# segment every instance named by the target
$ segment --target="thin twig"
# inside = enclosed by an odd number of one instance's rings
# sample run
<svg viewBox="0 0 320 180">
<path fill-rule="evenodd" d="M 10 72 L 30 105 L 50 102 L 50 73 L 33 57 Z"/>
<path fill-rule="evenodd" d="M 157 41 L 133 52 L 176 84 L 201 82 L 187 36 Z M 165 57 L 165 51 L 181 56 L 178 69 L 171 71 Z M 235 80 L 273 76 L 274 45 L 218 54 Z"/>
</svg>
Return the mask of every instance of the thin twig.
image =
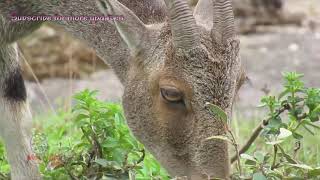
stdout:
<svg viewBox="0 0 320 180">
<path fill-rule="evenodd" d="M 272 171 L 276 166 L 276 161 L 278 149 L 277 145 L 275 145 L 273 146 L 274 150 L 274 155 L 272 164 L 271 169 Z"/>
<path fill-rule="evenodd" d="M 0 179 L 8 179 L 8 178 L 5 174 L 1 173 L 0 174 Z"/>
<path fill-rule="evenodd" d="M 255 129 L 247 142 L 240 148 L 238 156 L 237 154 L 235 154 L 231 159 L 231 163 L 234 163 L 240 155 L 246 152 L 257 138 L 260 134 L 261 132 L 264 128 L 266 126 L 270 123 L 268 122 L 273 118 L 267 118 L 269 119 L 262 120 L 262 121 Z M 290 109 L 290 106 L 288 104 L 284 104 L 282 108 L 278 110 L 275 116 L 273 117 L 278 117 L 279 115 L 285 111 Z"/>
<path fill-rule="evenodd" d="M 299 115 L 301 116 L 298 115 L 297 117 L 299 121 L 306 118 L 308 115 L 309 114 L 305 113 L 303 114 Z"/>
<path fill-rule="evenodd" d="M 227 127 L 227 130 L 230 135 L 232 139 L 233 147 L 234 145 L 237 156 L 237 162 L 240 175 L 241 177 L 242 175 L 242 171 L 240 159 L 239 151 L 237 142 L 233 133 L 229 127 Z"/>
<path fill-rule="evenodd" d="M 296 159 L 299 149 L 300 151 L 301 145 L 301 141 L 299 140 L 297 141 L 296 141 L 293 155 L 293 158 Z"/>
<path fill-rule="evenodd" d="M 252 144 L 257 138 L 260 134 L 264 127 L 264 126 L 268 124 L 268 120 L 263 120 L 261 124 L 258 124 L 260 125 L 256 127 L 249 139 L 240 149 L 239 151 L 239 156 L 244 153 L 249 149 Z M 231 163 L 233 163 L 237 160 L 238 156 L 238 155 L 234 155 L 231 159 Z"/>
</svg>

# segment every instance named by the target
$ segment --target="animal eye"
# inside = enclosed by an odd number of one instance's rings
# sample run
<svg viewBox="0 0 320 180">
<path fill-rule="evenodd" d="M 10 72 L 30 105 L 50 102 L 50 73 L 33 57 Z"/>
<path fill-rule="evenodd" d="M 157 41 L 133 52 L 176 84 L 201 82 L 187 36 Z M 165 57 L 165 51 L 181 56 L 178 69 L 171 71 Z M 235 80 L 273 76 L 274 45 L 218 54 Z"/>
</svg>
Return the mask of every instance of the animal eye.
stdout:
<svg viewBox="0 0 320 180">
<path fill-rule="evenodd" d="M 176 88 L 175 87 L 165 86 L 166 87 L 161 87 L 160 90 L 162 98 L 169 102 L 176 103 L 177 103 L 183 102 L 183 93 Z"/>
</svg>

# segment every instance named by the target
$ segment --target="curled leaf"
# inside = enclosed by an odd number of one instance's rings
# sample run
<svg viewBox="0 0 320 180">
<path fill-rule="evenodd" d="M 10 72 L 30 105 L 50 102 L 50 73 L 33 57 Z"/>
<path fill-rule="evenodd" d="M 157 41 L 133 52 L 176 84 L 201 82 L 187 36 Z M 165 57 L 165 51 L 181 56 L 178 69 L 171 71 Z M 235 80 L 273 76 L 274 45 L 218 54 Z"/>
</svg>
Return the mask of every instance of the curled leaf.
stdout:
<svg viewBox="0 0 320 180">
<path fill-rule="evenodd" d="M 214 114 L 216 116 L 221 120 L 226 123 L 228 123 L 228 117 L 224 110 L 223 110 L 218 106 L 214 104 L 208 102 L 207 101 L 206 106 L 209 107 L 210 112 Z"/>
<path fill-rule="evenodd" d="M 226 141 L 230 143 L 230 144 L 234 144 L 233 143 L 227 136 L 212 136 L 205 139 L 207 140 L 211 140 L 216 139 Z"/>
</svg>

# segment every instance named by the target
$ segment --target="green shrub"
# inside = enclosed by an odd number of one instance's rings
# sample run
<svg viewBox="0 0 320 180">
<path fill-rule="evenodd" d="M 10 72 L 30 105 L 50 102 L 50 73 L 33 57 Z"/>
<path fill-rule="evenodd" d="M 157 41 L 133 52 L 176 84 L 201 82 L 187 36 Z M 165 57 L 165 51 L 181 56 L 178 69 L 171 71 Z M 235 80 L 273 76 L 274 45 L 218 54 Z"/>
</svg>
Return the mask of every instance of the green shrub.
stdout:
<svg viewBox="0 0 320 180">
<path fill-rule="evenodd" d="M 75 95 L 76 104 L 71 112 L 64 112 L 54 115 L 36 118 L 33 140 L 33 146 L 40 163 L 40 169 L 45 179 L 127 179 L 148 180 L 157 179 L 166 180 L 170 178 L 159 164 L 132 135 L 125 122 L 122 107 L 118 104 L 102 102 L 96 99 L 96 91 L 86 90 Z M 235 134 L 241 134 L 241 142 L 250 143 L 247 148 L 239 147 L 226 115 L 219 107 L 213 104 L 207 103 L 213 115 L 225 122 L 228 133 L 224 136 L 208 137 L 208 140 L 226 140 L 236 147 L 236 153 L 241 152 L 239 158 L 235 155 L 232 160 L 238 160 L 238 166 L 234 168 L 232 179 L 274 180 L 287 179 L 320 179 L 320 160 L 319 145 L 320 139 L 319 135 L 320 99 L 320 89 L 314 88 L 306 88 L 300 78 L 304 75 L 291 72 L 284 74 L 284 89 L 278 96 L 263 96 L 261 106 L 268 110 L 267 116 L 255 130 L 257 135 L 252 134 L 253 141 L 246 141 L 244 133 L 253 128 L 251 122 L 238 124 L 237 130 L 242 131 Z M 7 179 L 10 169 L 5 157 L 4 149 L 0 142 L 0 179 Z"/>
<path fill-rule="evenodd" d="M 7 178 L 10 171 L 10 166 L 9 166 L 5 156 L 5 151 L 4 147 L 0 141 L 0 179 L 4 179 Z"/>
<path fill-rule="evenodd" d="M 165 170 L 161 168 L 159 163 L 145 150 L 143 145 L 136 140 L 131 133 L 125 121 L 122 108 L 119 104 L 112 103 L 108 103 L 97 100 L 96 96 L 97 92 L 86 90 L 75 95 L 76 103 L 71 113 L 62 112 L 56 115 L 41 117 L 36 118 L 33 139 L 33 148 L 40 163 L 40 170 L 45 179 L 57 179 L 61 180 L 68 179 L 133 179 L 141 180 L 162 179 L 170 179 Z M 0 161 L 0 171 L 4 178 L 9 171 L 9 167 L 6 161 Z M 4 159 L 4 153 L 3 146 L 0 146 L 0 160 Z"/>
<path fill-rule="evenodd" d="M 311 179 L 320 179 L 320 172 L 318 150 L 316 146 L 320 141 L 319 137 L 316 137 L 317 132 L 319 133 L 320 128 L 319 124 L 320 110 L 320 89 L 314 88 L 306 88 L 301 80 L 304 75 L 293 72 L 283 73 L 284 79 L 284 90 L 277 96 L 266 96 L 261 99 L 262 107 L 266 108 L 268 112 L 267 116 L 255 130 L 261 132 L 260 139 L 260 144 L 255 146 L 256 151 L 249 150 L 247 154 L 241 153 L 241 162 L 233 176 L 233 179 L 243 179 L 264 180 L 269 179 L 273 180 L 292 179 L 296 180 Z M 314 151 L 303 148 L 305 143 L 309 143 Z M 253 141 L 247 141 L 254 145 Z M 311 154 L 306 154 L 308 152 Z"/>
<path fill-rule="evenodd" d="M 277 96 L 266 96 L 261 99 L 262 105 L 260 106 L 268 109 L 267 118 L 263 120 L 254 130 L 243 147 L 239 148 L 234 134 L 230 126 L 226 113 L 219 107 L 213 104 L 207 103 L 213 115 L 226 123 L 226 135 L 208 137 L 207 140 L 223 140 L 228 142 L 235 147 L 236 155 L 232 157 L 231 162 L 237 161 L 237 167 L 232 175 L 232 179 L 274 180 L 291 179 L 297 180 L 312 179 L 320 179 L 320 171 L 319 162 L 313 163 L 312 156 L 316 156 L 313 159 L 317 159 L 318 153 L 318 148 L 316 153 L 310 154 L 311 158 L 307 159 L 305 155 L 301 157 L 299 154 L 302 148 L 302 143 L 307 142 L 304 137 L 308 135 L 316 136 L 315 131 L 320 131 L 320 126 L 318 125 L 320 114 L 320 89 L 312 88 L 306 88 L 301 80 L 304 75 L 293 72 L 283 74 L 285 80 L 284 85 L 284 90 Z M 260 133 L 260 144 L 255 146 L 255 152 L 251 146 L 255 144 L 255 141 L 258 137 Z M 247 123 L 242 123 L 242 128 L 248 127 Z M 273 149 L 270 151 L 270 146 Z"/>
</svg>

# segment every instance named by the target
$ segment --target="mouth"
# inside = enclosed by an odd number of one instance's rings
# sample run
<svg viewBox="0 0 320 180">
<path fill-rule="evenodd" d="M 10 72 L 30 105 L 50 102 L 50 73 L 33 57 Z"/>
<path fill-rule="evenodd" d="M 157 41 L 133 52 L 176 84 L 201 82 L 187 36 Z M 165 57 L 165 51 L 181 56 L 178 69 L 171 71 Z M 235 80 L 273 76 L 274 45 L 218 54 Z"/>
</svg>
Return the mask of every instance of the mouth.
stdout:
<svg viewBox="0 0 320 180">
<path fill-rule="evenodd" d="M 195 180 L 207 180 L 211 178 L 207 175 L 203 174 L 191 174 L 193 175 L 185 176 L 177 176 L 173 178 L 176 180 L 190 180 L 188 179 Z"/>
</svg>

